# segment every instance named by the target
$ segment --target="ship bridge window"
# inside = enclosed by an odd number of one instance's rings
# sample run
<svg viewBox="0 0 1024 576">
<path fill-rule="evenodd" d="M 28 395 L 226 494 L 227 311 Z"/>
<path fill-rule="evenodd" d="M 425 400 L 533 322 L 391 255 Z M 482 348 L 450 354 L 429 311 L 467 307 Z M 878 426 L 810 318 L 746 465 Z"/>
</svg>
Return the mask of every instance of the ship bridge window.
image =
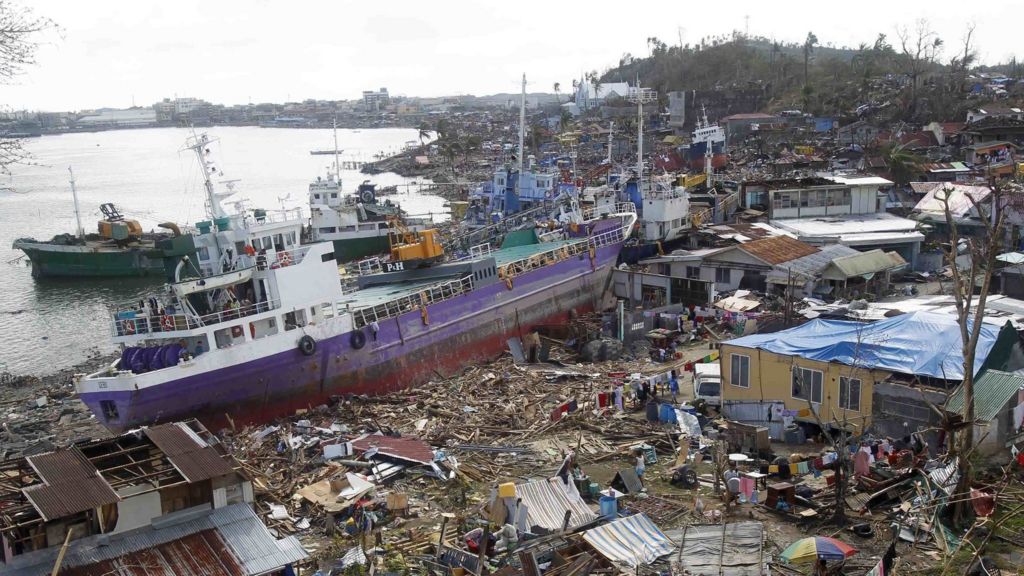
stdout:
<svg viewBox="0 0 1024 576">
<path fill-rule="evenodd" d="M 338 198 L 338 194 L 336 193 L 331 193 L 330 198 L 332 199 L 336 199 Z"/>
<path fill-rule="evenodd" d="M 333 318 L 335 314 L 335 310 L 333 304 L 329 302 L 321 304 L 321 314 L 324 319 L 329 319 Z"/>
<path fill-rule="evenodd" d="M 199 259 L 205 261 L 210 259 L 210 255 L 208 247 L 198 247 L 197 252 Z"/>
<path fill-rule="evenodd" d="M 295 311 L 284 314 L 283 319 L 285 330 L 289 331 L 299 327 L 303 327 L 307 325 L 306 313 L 305 310 L 295 310 Z"/>
<path fill-rule="evenodd" d="M 216 330 L 214 333 L 215 342 L 218 349 L 227 348 L 240 343 L 244 342 L 244 335 L 245 331 L 241 325 L 237 325 Z"/>
<path fill-rule="evenodd" d="M 381 222 L 379 223 L 378 224 L 378 229 L 386 229 L 389 227 L 387 223 L 385 222 Z"/>
<path fill-rule="evenodd" d="M 314 194 L 314 199 L 320 200 L 318 199 L 320 199 L 320 195 L 318 194 Z"/>
<path fill-rule="evenodd" d="M 332 233 L 336 232 L 336 228 L 334 227 L 320 227 L 319 230 L 320 233 Z"/>
</svg>

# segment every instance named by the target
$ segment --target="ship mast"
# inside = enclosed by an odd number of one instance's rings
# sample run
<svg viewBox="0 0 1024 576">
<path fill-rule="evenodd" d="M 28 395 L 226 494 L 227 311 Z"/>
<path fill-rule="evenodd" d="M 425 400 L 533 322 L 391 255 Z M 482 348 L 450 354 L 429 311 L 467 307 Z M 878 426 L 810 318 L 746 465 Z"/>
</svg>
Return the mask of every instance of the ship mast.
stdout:
<svg viewBox="0 0 1024 576">
<path fill-rule="evenodd" d="M 646 101 L 653 101 L 656 97 L 652 90 L 648 89 L 642 89 L 640 85 L 639 77 L 637 74 L 636 87 L 633 97 L 636 101 L 638 105 L 637 128 L 638 132 L 637 149 L 637 165 L 638 179 L 637 184 L 638 190 L 642 195 L 643 166 L 643 103 Z"/>
<path fill-rule="evenodd" d="M 612 155 L 614 135 L 614 129 L 615 123 L 611 122 L 609 127 L 608 142 L 608 155 L 607 162 L 610 168 L 612 164 Z"/>
<path fill-rule="evenodd" d="M 77 194 L 73 172 L 71 167 L 69 165 L 68 169 L 70 177 L 69 181 L 74 201 L 74 207 L 77 226 L 76 232 L 79 239 L 84 239 L 85 234 L 83 226 L 81 221 L 79 201 Z"/>
<path fill-rule="evenodd" d="M 337 135 L 337 117 L 335 114 L 333 121 L 333 134 L 334 146 L 335 168 L 335 176 L 340 185 L 341 180 L 340 173 L 340 168 L 339 153 Z"/>
<path fill-rule="evenodd" d="M 226 217 L 226 214 L 217 199 L 213 182 L 211 176 L 215 169 L 209 159 L 210 150 L 205 146 L 213 141 L 204 133 L 197 136 L 193 135 L 187 148 L 191 149 L 196 155 L 203 170 L 204 178 L 204 184 L 206 191 L 209 215 L 211 219 L 216 219 Z"/>
<path fill-rule="evenodd" d="M 518 169 L 521 179 L 524 163 L 524 149 L 525 127 L 525 107 L 526 85 L 526 78 L 524 72 L 522 76 L 520 113 L 519 126 Z"/>
</svg>

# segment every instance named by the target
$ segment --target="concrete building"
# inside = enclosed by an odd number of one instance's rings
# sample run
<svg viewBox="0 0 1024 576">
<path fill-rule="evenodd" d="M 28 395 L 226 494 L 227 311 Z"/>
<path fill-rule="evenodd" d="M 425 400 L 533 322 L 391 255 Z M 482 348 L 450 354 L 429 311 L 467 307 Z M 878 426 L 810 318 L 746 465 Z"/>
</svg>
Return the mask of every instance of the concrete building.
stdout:
<svg viewBox="0 0 1024 576">
<path fill-rule="evenodd" d="M 383 109 L 388 105 L 390 100 L 387 88 L 383 87 L 376 91 L 362 91 L 362 100 L 364 105 L 368 110 L 375 111 L 379 111 Z"/>
<path fill-rule="evenodd" d="M 819 174 L 813 177 L 794 179 L 780 179 L 745 182 L 740 186 L 740 201 L 744 208 L 766 211 L 771 225 L 783 230 L 804 242 L 816 246 L 838 243 L 864 251 L 878 249 L 897 252 L 906 261 L 915 265 L 924 235 L 917 230 L 918 222 L 884 212 L 888 196 L 882 191 L 891 187 L 893 182 L 876 176 Z"/>
<path fill-rule="evenodd" d="M 601 107 L 604 103 L 616 99 L 627 99 L 636 94 L 636 89 L 625 82 L 609 83 L 601 83 L 596 86 L 586 81 L 580 81 L 577 86 L 574 101 L 581 110 L 587 110 Z"/>
<path fill-rule="evenodd" d="M 157 125 L 157 112 L 151 108 L 134 108 L 124 110 L 104 109 L 79 117 L 76 123 L 79 127 L 90 128 L 120 128 L 143 127 Z"/>
</svg>

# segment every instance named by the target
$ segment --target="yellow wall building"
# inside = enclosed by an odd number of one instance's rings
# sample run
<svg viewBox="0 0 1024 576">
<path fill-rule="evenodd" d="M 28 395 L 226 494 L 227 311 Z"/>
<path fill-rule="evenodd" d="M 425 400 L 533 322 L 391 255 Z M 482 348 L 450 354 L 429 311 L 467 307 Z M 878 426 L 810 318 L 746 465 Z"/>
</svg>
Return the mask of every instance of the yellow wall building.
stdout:
<svg viewBox="0 0 1024 576">
<path fill-rule="evenodd" d="M 817 424 L 814 416 L 810 413 L 807 398 L 810 395 L 819 417 L 827 425 L 846 421 L 853 431 L 860 433 L 871 424 L 873 386 L 875 382 L 884 380 L 892 374 L 887 371 L 853 367 L 835 362 L 825 362 L 723 343 L 721 347 L 722 395 L 723 404 L 733 401 L 746 401 L 783 402 L 787 410 L 804 411 L 795 420 Z"/>
</svg>

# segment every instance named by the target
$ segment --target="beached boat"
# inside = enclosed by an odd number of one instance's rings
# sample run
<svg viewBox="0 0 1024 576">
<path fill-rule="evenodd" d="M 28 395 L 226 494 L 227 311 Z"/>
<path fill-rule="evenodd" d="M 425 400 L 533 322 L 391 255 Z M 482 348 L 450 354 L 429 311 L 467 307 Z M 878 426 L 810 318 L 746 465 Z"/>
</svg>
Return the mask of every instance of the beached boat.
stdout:
<svg viewBox="0 0 1024 576">
<path fill-rule="evenodd" d="M 160 275 L 165 274 L 164 257 L 168 255 L 183 256 L 189 253 L 185 244 L 171 240 L 181 235 L 177 226 L 172 223 L 160 224 L 168 233 L 144 233 L 138 221 L 125 218 L 113 204 L 102 204 L 100 208 L 105 217 L 97 223 L 97 233 L 86 234 L 83 228 L 73 173 L 69 167 L 69 181 L 73 198 L 77 227 L 76 234 L 59 234 L 48 240 L 37 240 L 33 238 L 19 238 L 14 241 L 12 247 L 24 252 L 32 265 L 32 274 L 36 277 L 114 277 Z"/>
<path fill-rule="evenodd" d="M 104 425 L 113 430 L 195 416 L 217 425 L 229 417 L 235 423 L 264 421 L 324 402 L 337 395 L 383 392 L 408 387 L 476 361 L 495 357 L 506 349 L 508 338 L 526 335 L 534 326 L 566 320 L 571 311 L 586 312 L 598 306 L 623 243 L 637 220 L 631 204 L 613 214 L 580 222 L 539 236 L 533 228 L 508 235 L 500 248 L 477 246 L 468 257 L 442 263 L 394 258 L 375 270 L 366 269 L 354 282 L 343 286 L 331 244 L 321 243 L 269 254 L 264 266 L 244 255 L 237 269 L 251 272 L 241 276 L 210 275 L 204 284 L 179 281 L 152 295 L 160 315 L 147 315 L 134 303 L 114 307 L 109 314 L 113 339 L 123 347 L 121 357 L 111 365 L 76 381 L 77 393 Z"/>
</svg>

